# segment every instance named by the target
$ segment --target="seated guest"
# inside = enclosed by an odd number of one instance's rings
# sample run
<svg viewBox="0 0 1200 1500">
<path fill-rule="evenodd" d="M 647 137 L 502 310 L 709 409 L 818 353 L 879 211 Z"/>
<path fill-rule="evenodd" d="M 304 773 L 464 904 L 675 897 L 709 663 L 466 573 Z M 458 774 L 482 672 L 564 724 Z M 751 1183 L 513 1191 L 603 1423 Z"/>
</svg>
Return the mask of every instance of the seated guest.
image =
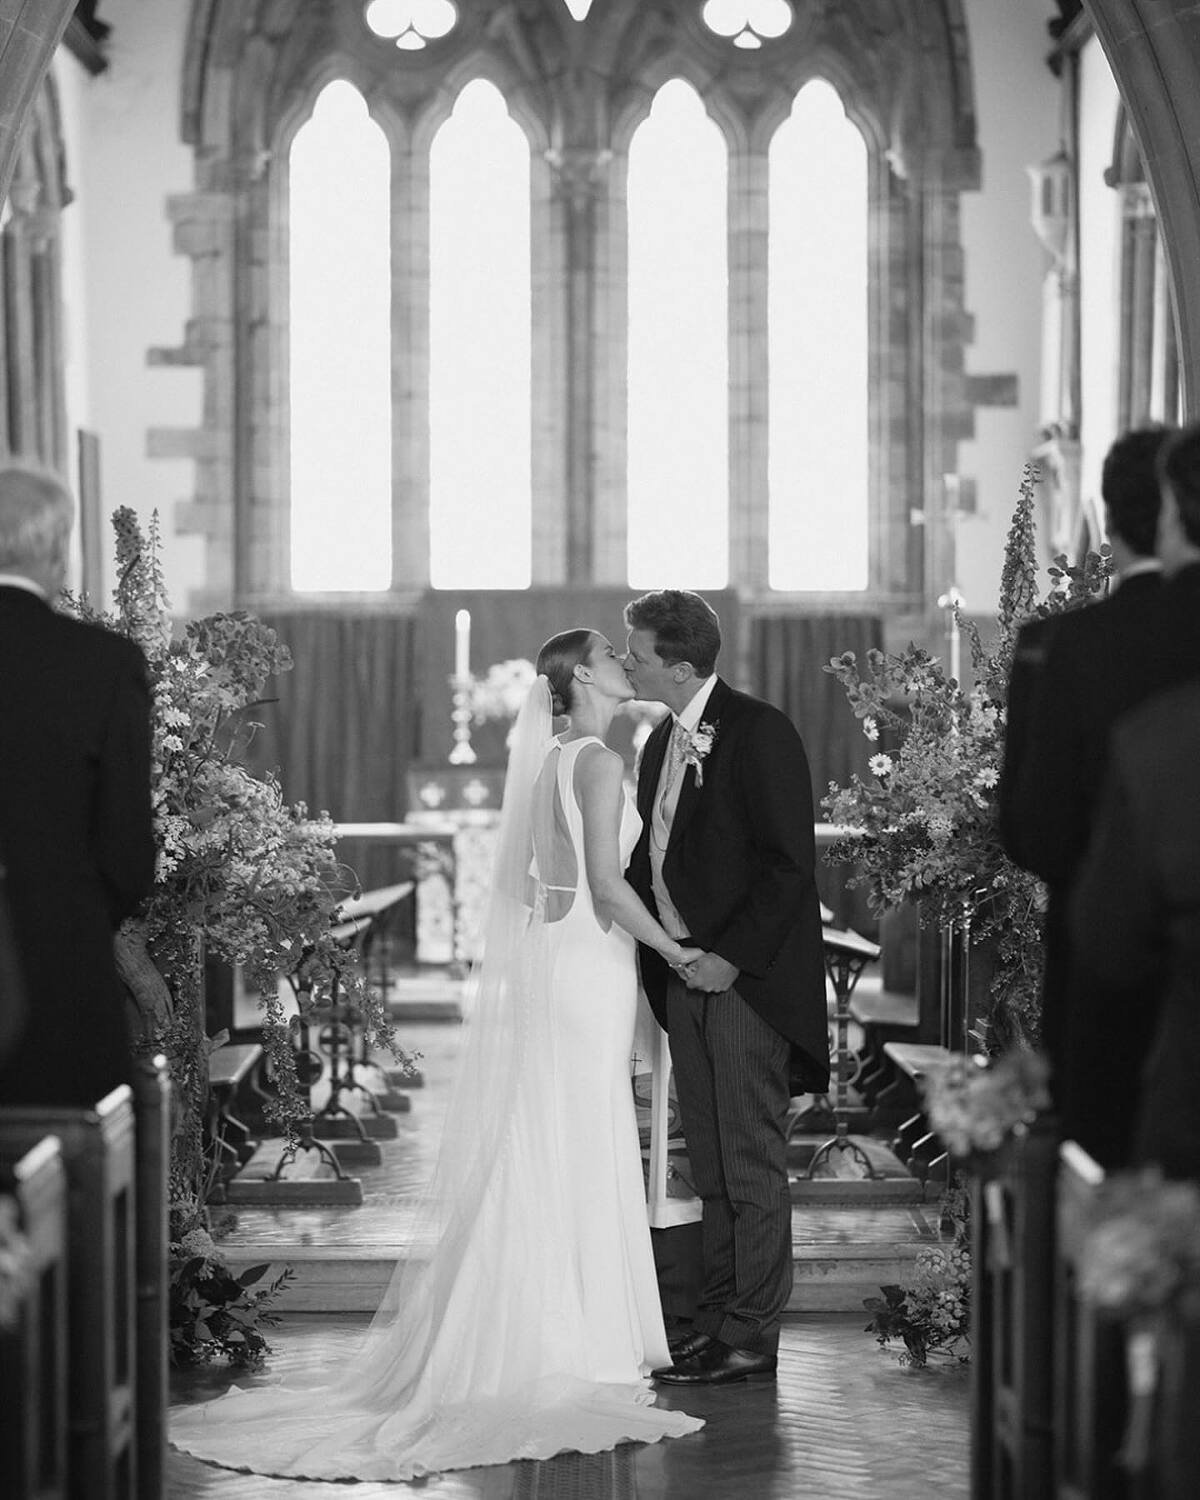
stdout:
<svg viewBox="0 0 1200 1500">
<path fill-rule="evenodd" d="M 64 581 L 73 505 L 59 479 L 34 467 L 0 467 L 0 835 L 13 937 L 27 999 L 25 1022 L 10 1051 L 0 1061 L 0 1105 L 89 1105 L 130 1076 L 131 1058 L 123 989 L 114 962 L 112 934 L 123 919 L 136 911 L 153 882 L 155 857 L 150 801 L 150 721 L 145 659 L 136 645 L 112 632 L 56 614 L 53 603 Z"/>
<path fill-rule="evenodd" d="M 1093 838 L 1075 891 L 1072 909 L 1072 939 L 1093 970 L 1128 988 L 1130 1006 L 1159 1019 L 1140 1082 L 1134 1160 L 1159 1164 L 1170 1176 L 1200 1177 L 1200 799 L 1200 761 L 1200 427 L 1192 427 L 1166 445 L 1161 462 L 1164 483 L 1159 548 L 1170 577 L 1162 592 L 1162 642 L 1156 670 L 1190 680 L 1149 700 L 1122 719 L 1113 731 L 1109 774 Z M 1109 1045 L 1119 1049 L 1122 1038 L 1113 1035 Z"/>
<path fill-rule="evenodd" d="M 1126 1151 L 1132 1122 L 1126 1087 L 1149 1040 L 1152 1018 L 1132 1011 L 1127 996 L 1087 969 L 1084 956 L 1073 955 L 1066 928 L 1069 893 L 1090 832 L 1096 798 L 1102 784 L 1109 727 L 1118 715 L 1150 693 L 1146 658 L 1157 629 L 1152 617 L 1163 571 L 1155 552 L 1160 490 L 1156 461 L 1169 433 L 1164 427 L 1130 432 L 1114 441 L 1103 466 L 1101 486 L 1117 581 L 1109 598 L 1093 606 L 1025 624 L 1018 638 L 1009 688 L 1005 758 L 999 792 L 1001 834 L 1010 857 L 1042 878 L 1048 886 L 1041 1039 L 1052 1065 L 1052 1087 L 1064 1134 L 1075 1139 L 1108 1168 L 1117 1167 Z M 1084 997 L 1080 1025 L 1074 1024 L 1076 996 Z"/>
</svg>

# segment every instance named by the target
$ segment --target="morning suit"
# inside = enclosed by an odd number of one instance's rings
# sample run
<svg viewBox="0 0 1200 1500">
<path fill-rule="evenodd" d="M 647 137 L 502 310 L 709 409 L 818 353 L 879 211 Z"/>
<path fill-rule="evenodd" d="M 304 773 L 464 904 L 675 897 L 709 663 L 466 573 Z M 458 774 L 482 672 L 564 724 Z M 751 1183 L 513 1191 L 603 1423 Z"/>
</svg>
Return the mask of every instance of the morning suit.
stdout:
<svg viewBox="0 0 1200 1500">
<path fill-rule="evenodd" d="M 1067 919 L 1071 891 L 1088 842 L 1106 772 L 1111 728 L 1122 715 L 1158 691 L 1200 671 L 1200 630 L 1178 622 L 1181 595 L 1196 591 L 1183 574 L 1166 585 L 1155 572 L 1128 576 L 1106 601 L 1058 616 L 1030 707 L 1028 732 L 1011 813 L 1019 830 L 1013 856 L 1047 882 L 1047 983 L 1043 996 L 1043 1040 L 1054 1071 L 1054 1091 L 1064 1135 L 1076 1139 L 1108 1169 L 1124 1165 L 1131 1145 L 1137 1079 L 1156 1024 L 1156 1008 L 1143 987 L 1133 994 L 1070 941 Z M 1188 572 L 1200 586 L 1200 567 Z"/>
<path fill-rule="evenodd" d="M 666 887 L 691 944 L 720 955 L 740 971 L 732 990 L 715 996 L 688 989 L 654 950 L 641 947 L 642 979 L 655 1016 L 670 1033 L 674 1072 L 692 1172 L 703 1206 L 704 1281 L 694 1326 L 737 1348 L 773 1353 L 792 1280 L 791 1209 L 786 1163 L 786 1113 L 791 1092 L 824 1091 L 830 1079 L 822 927 L 815 881 L 814 827 L 810 774 L 801 738 L 782 712 L 716 679 L 702 717 L 715 732 L 701 767 L 684 765 L 662 869 Z M 669 715 L 646 740 L 638 780 L 638 806 L 644 825 L 627 877 L 645 904 L 656 913 L 650 844 L 662 774 L 674 727 Z"/>
<path fill-rule="evenodd" d="M 131 1076 L 124 993 L 113 960 L 113 934 L 120 921 L 135 912 L 152 885 L 155 858 L 150 801 L 150 721 L 145 659 L 136 644 L 100 627 L 59 616 L 41 597 L 18 587 L 0 585 L 0 838 L 12 924 L 27 995 L 27 1020 L 13 1052 L 0 1065 L 0 1105 L 88 1105 Z"/>
<path fill-rule="evenodd" d="M 1134 1143 L 1134 1160 L 1159 1165 L 1172 1177 L 1200 1177 L 1200 887 L 1200 680 L 1158 695 L 1123 718 L 1113 731 L 1110 772 L 1097 814 L 1097 829 L 1077 881 L 1072 904 L 1072 933 L 1076 944 L 1096 966 L 1127 986 L 1129 994 L 1143 995 L 1160 1019 L 1146 1057 Z"/>
</svg>

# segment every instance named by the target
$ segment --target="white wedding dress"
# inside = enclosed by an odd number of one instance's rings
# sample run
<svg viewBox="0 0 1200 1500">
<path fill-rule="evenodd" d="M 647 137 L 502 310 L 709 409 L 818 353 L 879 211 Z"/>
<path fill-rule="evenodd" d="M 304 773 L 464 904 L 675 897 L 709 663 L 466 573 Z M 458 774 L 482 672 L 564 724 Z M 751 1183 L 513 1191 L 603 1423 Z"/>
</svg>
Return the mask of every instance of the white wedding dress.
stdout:
<svg viewBox="0 0 1200 1500">
<path fill-rule="evenodd" d="M 316 1391 L 260 1387 L 172 1413 L 170 1441 L 197 1457 L 261 1474 L 396 1481 L 440 1471 L 681 1436 L 704 1425 L 697 1418 L 656 1407 L 647 1373 L 669 1361 L 649 1234 L 630 1072 L 636 1005 L 635 942 L 617 926 L 603 931 L 590 900 L 573 772 L 586 739 L 563 743 L 543 737 L 523 770 L 513 746 L 487 944 L 438 1165 L 420 1232 L 360 1352 L 336 1381 Z M 627 857 L 638 835 L 639 817 L 626 796 L 620 831 L 621 854 Z M 549 724 L 548 696 L 524 726 Z"/>
</svg>

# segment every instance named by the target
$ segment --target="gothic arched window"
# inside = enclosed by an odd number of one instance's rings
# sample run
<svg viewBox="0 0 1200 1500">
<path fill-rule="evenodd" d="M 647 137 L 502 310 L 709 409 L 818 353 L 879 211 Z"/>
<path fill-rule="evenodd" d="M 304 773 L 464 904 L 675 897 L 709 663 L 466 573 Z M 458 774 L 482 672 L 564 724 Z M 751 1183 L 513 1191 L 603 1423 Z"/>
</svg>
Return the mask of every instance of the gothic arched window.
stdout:
<svg viewBox="0 0 1200 1500">
<path fill-rule="evenodd" d="M 289 158 L 289 340 L 291 585 L 299 591 L 368 591 L 389 589 L 392 579 L 390 200 L 390 152 L 384 135 L 369 117 L 363 98 L 349 83 L 338 80 L 322 89 L 310 119 L 295 134 Z"/>
<path fill-rule="evenodd" d="M 630 145 L 628 180 L 628 581 L 633 588 L 682 584 L 694 588 L 724 587 L 729 575 L 727 157 L 726 142 L 690 84 L 675 79 L 660 87 L 648 118 L 639 126 Z"/>
<path fill-rule="evenodd" d="M 775 590 L 865 590 L 869 581 L 868 524 L 869 516 L 867 154 L 862 134 L 847 118 L 834 88 L 816 80 L 799 91 L 789 118 L 776 130 L 769 151 L 769 583 Z"/>
<path fill-rule="evenodd" d="M 430 578 L 436 588 L 524 588 L 531 579 L 531 287 L 529 142 L 494 85 L 479 78 L 464 86 L 453 112 L 434 138 L 430 160 Z"/>
</svg>

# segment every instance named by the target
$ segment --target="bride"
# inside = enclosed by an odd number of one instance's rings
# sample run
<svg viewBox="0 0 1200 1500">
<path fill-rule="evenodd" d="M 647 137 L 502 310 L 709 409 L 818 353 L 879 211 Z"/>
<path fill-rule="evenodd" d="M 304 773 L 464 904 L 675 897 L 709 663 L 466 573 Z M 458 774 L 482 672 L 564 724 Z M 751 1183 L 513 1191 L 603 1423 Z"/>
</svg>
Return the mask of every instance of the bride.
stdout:
<svg viewBox="0 0 1200 1500">
<path fill-rule="evenodd" d="M 231 1391 L 216 1401 L 172 1412 L 173 1445 L 203 1459 L 259 1473 L 330 1479 L 402 1480 L 440 1471 L 681 1436 L 704 1425 L 690 1415 L 655 1407 L 648 1372 L 670 1362 L 651 1252 L 629 1066 L 636 1011 L 635 941 L 650 944 L 678 968 L 699 954 L 670 939 L 623 878 L 626 859 L 639 834 L 639 818 L 624 790 L 622 760 L 602 743 L 617 706 L 633 695 L 613 646 L 598 632 L 576 628 L 549 639 L 538 655 L 536 681 L 517 719 L 510 753 L 483 957 L 473 977 L 462 1054 L 434 1176 L 422 1200 L 417 1229 L 358 1354 L 333 1382 L 317 1390 L 273 1387 Z M 568 729 L 552 739 L 553 714 L 567 714 Z"/>
</svg>

